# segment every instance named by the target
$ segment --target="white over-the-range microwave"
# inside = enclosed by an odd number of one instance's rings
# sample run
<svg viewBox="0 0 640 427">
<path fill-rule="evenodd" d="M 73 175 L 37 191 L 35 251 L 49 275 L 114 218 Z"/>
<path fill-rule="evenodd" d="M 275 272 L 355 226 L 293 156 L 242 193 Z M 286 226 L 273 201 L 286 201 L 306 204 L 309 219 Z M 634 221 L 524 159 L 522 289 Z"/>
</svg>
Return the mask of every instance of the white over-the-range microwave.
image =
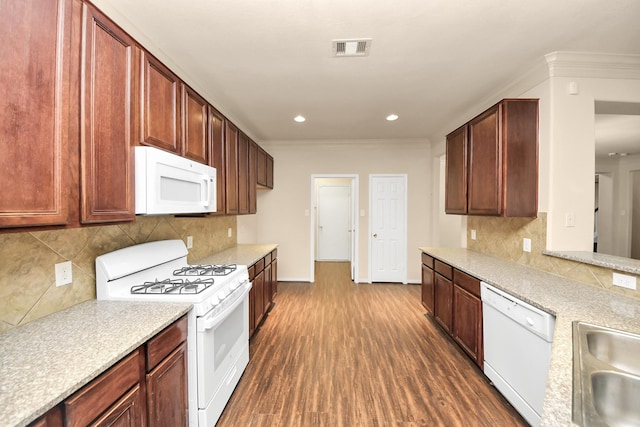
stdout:
<svg viewBox="0 0 640 427">
<path fill-rule="evenodd" d="M 135 198 L 136 214 L 145 215 L 205 213 L 216 211 L 216 169 L 180 156 L 152 147 L 138 145 L 135 149 Z"/>
</svg>

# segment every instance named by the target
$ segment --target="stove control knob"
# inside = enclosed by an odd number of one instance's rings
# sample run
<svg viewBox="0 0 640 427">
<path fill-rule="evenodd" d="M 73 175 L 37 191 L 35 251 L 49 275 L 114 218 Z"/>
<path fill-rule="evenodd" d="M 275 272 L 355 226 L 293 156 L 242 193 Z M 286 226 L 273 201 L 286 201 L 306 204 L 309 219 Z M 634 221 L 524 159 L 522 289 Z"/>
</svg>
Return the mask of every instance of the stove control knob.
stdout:
<svg viewBox="0 0 640 427">
<path fill-rule="evenodd" d="M 240 286 L 240 282 L 238 281 L 233 281 L 230 286 L 231 290 L 235 290 Z"/>
<path fill-rule="evenodd" d="M 216 296 L 217 296 L 220 301 L 224 300 L 226 297 L 227 296 L 225 292 L 223 291 L 219 291 Z"/>
<path fill-rule="evenodd" d="M 210 307 L 211 308 L 212 308 L 218 305 L 220 302 L 219 298 L 215 296 L 214 296 L 209 299 Z"/>
</svg>

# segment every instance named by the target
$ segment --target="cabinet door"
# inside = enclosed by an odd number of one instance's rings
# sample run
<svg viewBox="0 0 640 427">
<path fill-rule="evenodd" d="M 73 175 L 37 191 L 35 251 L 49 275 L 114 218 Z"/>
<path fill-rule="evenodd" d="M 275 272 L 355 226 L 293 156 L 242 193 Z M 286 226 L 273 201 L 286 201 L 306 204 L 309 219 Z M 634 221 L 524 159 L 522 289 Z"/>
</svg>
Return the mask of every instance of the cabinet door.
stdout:
<svg viewBox="0 0 640 427">
<path fill-rule="evenodd" d="M 445 205 L 445 212 L 448 214 L 467 214 L 467 128 L 463 126 L 447 136 L 446 141 Z"/>
<path fill-rule="evenodd" d="M 452 327 L 452 307 L 453 289 L 452 281 L 444 277 L 438 273 L 435 274 L 434 291 L 435 296 L 434 305 L 434 316 L 436 320 L 447 332 L 451 333 Z"/>
<path fill-rule="evenodd" d="M 161 426 L 172 427 L 187 426 L 188 422 L 187 401 L 187 352 L 186 341 L 155 367 L 147 376 L 147 401 L 150 426 L 163 427 Z"/>
<path fill-rule="evenodd" d="M 260 324 L 263 318 L 265 312 L 264 307 L 264 271 L 260 271 L 255 277 L 253 282 L 253 286 L 255 289 L 254 309 L 254 313 L 255 327 L 257 328 Z"/>
<path fill-rule="evenodd" d="M 73 26 L 72 0 L 48 1 L 23 0 L 0 2 L 0 57 L 4 66 L 0 75 L 0 151 L 0 181 L 3 185 L 0 200 L 0 227 L 65 224 L 69 222 L 69 205 L 75 206 L 72 196 L 77 197 L 77 191 L 73 191 L 72 172 L 77 166 L 77 158 L 72 155 L 77 149 L 77 131 L 72 125 L 77 123 L 77 118 L 72 120 L 73 110 L 70 95 L 73 91 L 71 38 Z"/>
<path fill-rule="evenodd" d="M 468 213 L 479 215 L 502 215 L 502 210 L 502 178 L 501 174 L 502 168 L 502 145 L 500 129 L 500 112 L 501 104 L 497 104 L 476 118 L 469 123 L 469 172 L 468 195 Z"/>
<path fill-rule="evenodd" d="M 272 294 L 271 298 L 272 302 L 277 294 L 278 281 L 277 278 L 277 261 L 272 252 L 272 258 L 273 260 L 271 264 L 271 292 Z"/>
<path fill-rule="evenodd" d="M 258 146 L 257 159 L 257 181 L 258 185 L 266 187 L 267 183 L 267 154 L 262 147 Z"/>
<path fill-rule="evenodd" d="M 248 173 L 249 195 L 249 213 L 254 215 L 257 211 L 257 157 L 258 147 L 255 142 L 250 140 L 249 143 L 249 158 Z"/>
<path fill-rule="evenodd" d="M 209 124 L 210 152 L 210 157 L 209 164 L 216 168 L 217 182 L 217 209 L 215 214 L 223 216 L 226 212 L 226 179 L 225 156 L 225 118 L 209 104 L 208 109 L 209 118 L 208 120 Z"/>
<path fill-rule="evenodd" d="M 263 302 L 264 310 L 263 308 L 264 313 L 267 313 L 271 307 L 272 299 L 272 264 L 270 263 L 265 266 L 264 273 L 264 285 Z"/>
<path fill-rule="evenodd" d="M 209 140 L 207 135 L 208 103 L 187 85 L 182 82 L 182 132 L 183 156 L 201 163 L 209 164 Z"/>
<path fill-rule="evenodd" d="M 249 214 L 249 139 L 244 133 L 240 132 L 238 140 L 238 214 Z"/>
<path fill-rule="evenodd" d="M 91 5 L 83 3 L 83 40 L 81 92 L 82 96 L 81 114 L 82 118 L 81 139 L 82 182 L 81 189 L 81 222 L 90 223 L 131 220 L 135 219 L 134 190 L 134 169 L 133 148 L 138 118 L 138 71 L 140 51 L 134 40 Z"/>
<path fill-rule="evenodd" d="M 182 151 L 180 135 L 180 79 L 160 62 L 148 53 L 143 51 L 142 56 L 142 127 L 141 144 L 153 146 L 181 155 Z"/>
<path fill-rule="evenodd" d="M 453 337 L 468 355 L 481 367 L 483 366 L 482 341 L 482 304 L 481 299 L 462 288 L 456 284 L 453 285 L 453 311 L 454 315 L 453 324 Z"/>
<path fill-rule="evenodd" d="M 275 188 L 274 187 L 274 161 L 273 157 L 268 154 L 267 153 L 266 160 L 266 186 L 271 189 Z"/>
<path fill-rule="evenodd" d="M 434 314 L 434 271 L 426 265 L 422 264 L 422 305 L 426 308 L 429 313 Z"/>
<path fill-rule="evenodd" d="M 238 130 L 234 125 L 227 121 L 226 120 L 225 139 L 225 160 L 226 182 L 226 214 L 238 214 Z"/>
<path fill-rule="evenodd" d="M 249 337 L 252 337 L 254 333 L 256 328 L 255 315 L 255 305 L 256 291 L 255 286 L 256 288 L 255 278 L 250 278 L 252 283 L 252 287 L 249 292 Z"/>
</svg>

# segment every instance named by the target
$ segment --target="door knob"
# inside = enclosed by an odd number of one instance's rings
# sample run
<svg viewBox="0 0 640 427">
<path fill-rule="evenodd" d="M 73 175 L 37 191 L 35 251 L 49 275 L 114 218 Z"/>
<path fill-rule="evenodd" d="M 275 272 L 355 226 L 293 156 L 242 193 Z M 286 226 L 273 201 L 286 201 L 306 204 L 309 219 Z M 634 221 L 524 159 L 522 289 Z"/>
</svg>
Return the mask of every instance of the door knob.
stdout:
<svg viewBox="0 0 640 427">
<path fill-rule="evenodd" d="M 375 238 L 377 238 L 377 233 L 374 233 L 373 236 Z"/>
</svg>

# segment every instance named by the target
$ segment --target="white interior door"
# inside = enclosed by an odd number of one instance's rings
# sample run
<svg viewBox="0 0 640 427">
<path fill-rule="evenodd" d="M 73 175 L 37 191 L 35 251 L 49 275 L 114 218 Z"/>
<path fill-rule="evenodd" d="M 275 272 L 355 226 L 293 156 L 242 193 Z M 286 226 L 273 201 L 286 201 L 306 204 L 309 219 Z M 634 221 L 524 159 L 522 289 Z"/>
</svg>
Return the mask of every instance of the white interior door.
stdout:
<svg viewBox="0 0 640 427">
<path fill-rule="evenodd" d="M 349 185 L 319 185 L 317 194 L 318 202 L 317 206 L 318 222 L 318 228 L 317 232 L 318 240 L 317 260 L 321 261 L 351 261 L 351 238 L 352 234 L 351 219 L 351 189 Z"/>
<path fill-rule="evenodd" d="M 369 237 L 370 245 L 370 260 L 369 269 L 371 282 L 406 282 L 406 175 L 370 175 L 370 233 Z"/>
</svg>

